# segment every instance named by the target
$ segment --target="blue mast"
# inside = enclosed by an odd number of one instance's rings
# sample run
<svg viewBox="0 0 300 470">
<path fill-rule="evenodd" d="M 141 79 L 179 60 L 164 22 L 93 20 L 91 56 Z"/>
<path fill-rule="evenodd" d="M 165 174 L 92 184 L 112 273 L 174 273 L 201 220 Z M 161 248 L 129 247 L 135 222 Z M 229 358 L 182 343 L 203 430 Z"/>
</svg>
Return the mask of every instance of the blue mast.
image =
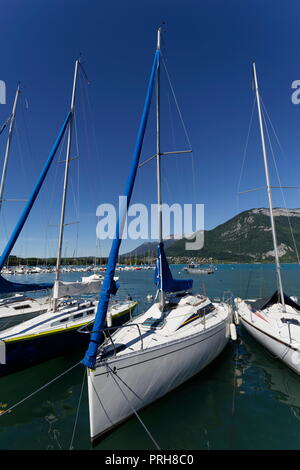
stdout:
<svg viewBox="0 0 300 470">
<path fill-rule="evenodd" d="M 115 269 L 118 258 L 119 249 L 121 243 L 122 231 L 121 227 L 129 205 L 133 189 L 141 152 L 150 107 L 152 94 L 157 70 L 159 66 L 160 56 L 160 51 L 158 48 L 155 54 L 147 91 L 143 112 L 141 119 L 134 152 L 129 176 L 124 194 L 127 198 L 127 206 L 123 208 L 122 212 L 118 220 L 116 228 L 116 234 L 111 249 L 107 265 L 106 272 L 102 287 L 101 296 L 98 306 L 94 324 L 93 331 L 90 338 L 90 342 L 84 358 L 82 362 L 85 366 L 92 369 L 95 368 L 96 355 L 102 334 L 101 331 L 104 327 L 110 295 L 115 287 L 113 278 L 115 273 Z"/>
<path fill-rule="evenodd" d="M 70 116 L 70 111 L 65 120 L 54 145 L 50 153 L 42 171 L 31 195 L 11 236 L 4 250 L 0 259 L 0 272 L 3 267 L 14 246 L 31 210 L 34 203 L 44 181 L 55 155 L 63 136 L 69 122 Z M 0 293 L 1 291 L 1 283 L 4 279 L 0 277 Z M 26 287 L 26 283 L 22 286 Z"/>
</svg>

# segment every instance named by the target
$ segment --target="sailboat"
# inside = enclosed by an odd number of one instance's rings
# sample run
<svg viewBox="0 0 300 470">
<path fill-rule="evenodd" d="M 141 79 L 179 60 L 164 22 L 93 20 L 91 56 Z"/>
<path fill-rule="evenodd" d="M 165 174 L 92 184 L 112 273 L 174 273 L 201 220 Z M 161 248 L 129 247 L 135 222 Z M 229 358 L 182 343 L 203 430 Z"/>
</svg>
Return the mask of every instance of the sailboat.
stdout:
<svg viewBox="0 0 300 470">
<path fill-rule="evenodd" d="M 273 210 L 272 194 L 264 135 L 264 129 L 263 125 L 259 91 L 255 63 L 253 63 L 253 73 L 262 148 L 266 180 L 266 185 L 268 197 L 273 244 L 275 257 L 276 272 L 278 288 L 271 296 L 263 299 L 253 300 L 243 300 L 237 297 L 235 300 L 237 314 L 236 321 L 240 321 L 247 331 L 258 341 L 273 354 L 298 374 L 300 374 L 300 306 L 293 299 L 284 293 L 281 273 L 275 224 Z"/>
<path fill-rule="evenodd" d="M 121 214 L 116 230 L 117 235 L 113 241 L 89 347 L 82 362 L 87 367 L 90 427 L 90 437 L 94 444 L 100 439 L 135 413 L 169 392 L 199 372 L 216 358 L 224 348 L 229 340 L 232 315 L 232 307 L 224 302 L 213 303 L 207 296 L 192 292 L 193 281 L 189 279 L 177 280 L 173 278 L 165 253 L 162 237 L 162 210 L 160 157 L 168 152 L 162 152 L 160 146 L 160 88 L 161 28 L 159 28 L 155 55 L 128 181 L 125 193 L 129 205 L 139 163 L 139 159 L 148 117 L 153 88 L 156 82 L 156 122 L 157 128 L 156 151 L 159 237 L 156 267 L 154 279 L 158 290 L 158 300 L 148 310 L 124 325 L 100 346 L 99 337 L 103 331 L 109 332 L 104 326 L 107 307 L 110 295 L 110 285 L 116 266 L 121 239 L 121 232 L 126 210 Z"/>
<path fill-rule="evenodd" d="M 63 231 L 65 223 L 65 215 L 68 175 L 70 159 L 72 130 L 76 85 L 80 61 L 76 60 L 75 67 L 71 105 L 67 120 L 59 136 L 61 140 L 64 131 L 68 128 L 68 135 L 63 194 L 62 201 L 56 271 L 53 293 L 49 298 L 27 299 L 20 299 L 16 302 L 11 302 L 0 307 L 0 320 L 7 321 L 18 319 L 24 312 L 29 313 L 30 318 L 9 328 L 2 329 L 0 333 L 0 347 L 4 353 L 0 363 L 0 376 L 22 369 L 64 353 L 73 348 L 87 343 L 89 337 L 78 334 L 77 329 L 85 325 L 92 325 L 95 317 L 98 300 L 81 300 L 80 295 L 88 293 L 88 287 L 96 282 L 99 290 L 102 279 L 94 279 L 71 284 L 60 281 L 61 255 L 63 239 Z M 111 301 L 108 310 L 108 327 L 116 327 L 129 319 L 138 302 L 127 299 L 123 301 Z M 110 287 L 111 294 L 116 294 L 119 285 L 113 277 Z M 14 244 L 10 243 L 10 250 Z M 0 267 L 2 260 L 4 255 L 1 256 Z M 18 232 L 20 228 L 18 224 Z"/>
</svg>

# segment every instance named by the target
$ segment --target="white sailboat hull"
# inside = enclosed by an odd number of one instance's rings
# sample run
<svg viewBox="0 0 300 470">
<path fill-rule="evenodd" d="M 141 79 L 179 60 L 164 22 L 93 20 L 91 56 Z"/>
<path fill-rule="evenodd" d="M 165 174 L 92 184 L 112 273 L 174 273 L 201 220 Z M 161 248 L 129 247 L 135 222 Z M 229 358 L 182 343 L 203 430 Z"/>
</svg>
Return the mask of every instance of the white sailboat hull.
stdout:
<svg viewBox="0 0 300 470">
<path fill-rule="evenodd" d="M 219 323 L 214 327 L 182 339 L 135 353 L 130 353 L 119 358 L 106 360 L 97 365 L 95 370 L 88 372 L 89 409 L 90 419 L 90 433 L 93 444 L 128 418 L 136 411 L 150 404 L 175 388 L 199 372 L 214 360 L 223 350 L 229 340 L 229 319 Z"/>
<path fill-rule="evenodd" d="M 279 359 L 298 374 L 300 374 L 300 354 L 299 350 L 293 348 L 286 343 L 272 336 L 267 334 L 251 324 L 251 323 L 247 321 L 240 315 L 240 320 L 242 324 L 249 333 L 263 346 L 269 351 L 271 352 L 275 359 Z"/>
</svg>

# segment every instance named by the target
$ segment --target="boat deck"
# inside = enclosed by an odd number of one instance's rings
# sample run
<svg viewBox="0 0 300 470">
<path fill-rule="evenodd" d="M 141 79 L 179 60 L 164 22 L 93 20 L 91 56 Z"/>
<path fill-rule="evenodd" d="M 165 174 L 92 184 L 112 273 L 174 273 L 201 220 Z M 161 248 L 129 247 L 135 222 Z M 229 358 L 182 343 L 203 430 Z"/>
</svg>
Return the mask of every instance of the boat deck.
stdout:
<svg viewBox="0 0 300 470">
<path fill-rule="evenodd" d="M 274 304 L 269 307 L 259 311 L 255 311 L 251 308 L 251 304 L 253 301 L 248 300 L 244 301 L 236 302 L 240 316 L 267 334 L 279 340 L 291 345 L 296 349 L 300 349 L 300 312 L 296 311 L 292 306 L 286 304 L 286 312 L 283 312 L 282 304 Z"/>
<path fill-rule="evenodd" d="M 172 304 L 166 307 L 163 317 L 158 303 L 154 304 L 144 313 L 133 319 L 133 321 L 125 325 L 112 335 L 113 347 L 109 338 L 100 350 L 99 359 L 110 356 L 116 352 L 120 356 L 129 352 L 135 352 L 147 349 L 173 341 L 183 339 L 194 334 L 211 329 L 227 319 L 231 310 L 229 306 L 225 304 L 217 303 L 212 304 L 208 298 L 203 296 L 199 296 L 187 295 L 179 300 L 176 304 Z"/>
</svg>

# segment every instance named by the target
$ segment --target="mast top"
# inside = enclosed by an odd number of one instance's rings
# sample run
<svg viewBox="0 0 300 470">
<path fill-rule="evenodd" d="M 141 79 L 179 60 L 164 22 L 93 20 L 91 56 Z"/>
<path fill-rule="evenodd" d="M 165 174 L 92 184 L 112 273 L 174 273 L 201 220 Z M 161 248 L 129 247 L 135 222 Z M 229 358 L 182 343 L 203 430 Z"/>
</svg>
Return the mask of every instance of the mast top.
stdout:
<svg viewBox="0 0 300 470">
<path fill-rule="evenodd" d="M 253 67 L 253 72 L 254 84 L 255 90 L 258 90 L 258 84 L 257 80 L 256 69 L 255 63 L 254 61 L 252 65 Z"/>
<path fill-rule="evenodd" d="M 160 26 L 157 31 L 157 50 L 160 50 L 161 44 L 161 34 L 162 26 Z"/>
</svg>

